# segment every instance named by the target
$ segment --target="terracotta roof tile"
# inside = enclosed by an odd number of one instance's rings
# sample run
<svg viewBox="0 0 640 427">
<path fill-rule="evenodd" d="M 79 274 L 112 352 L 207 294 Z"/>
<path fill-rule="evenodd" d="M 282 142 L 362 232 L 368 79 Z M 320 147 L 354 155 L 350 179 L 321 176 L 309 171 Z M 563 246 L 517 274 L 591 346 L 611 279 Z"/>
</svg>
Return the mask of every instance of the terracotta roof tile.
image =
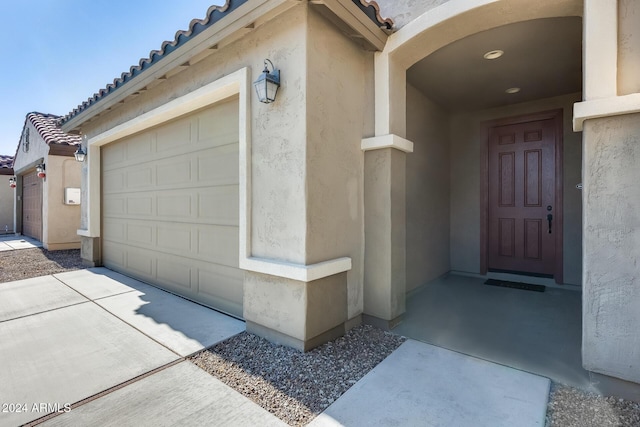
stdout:
<svg viewBox="0 0 640 427">
<path fill-rule="evenodd" d="M 86 109 L 90 107 L 134 78 L 175 50 L 223 18 L 229 13 L 248 1 L 249 0 L 226 0 L 225 4 L 221 6 L 210 6 L 204 19 L 195 19 L 190 22 L 188 30 L 183 30 L 176 32 L 174 40 L 163 42 L 160 49 L 151 51 L 148 58 L 144 58 L 140 60 L 138 65 L 132 66 L 128 72 L 123 72 L 119 78 L 114 79 L 113 83 L 108 84 L 105 88 L 100 90 L 91 97 L 65 116 L 61 118 L 61 124 L 65 123 Z"/>
<path fill-rule="evenodd" d="M 381 27 L 385 27 L 387 30 L 391 30 L 394 24 L 390 18 L 382 18 L 379 5 L 375 1 L 371 0 L 352 0 L 373 22 L 377 24 Z"/>
<path fill-rule="evenodd" d="M 76 146 L 81 143 L 81 136 L 69 134 L 62 131 L 60 127 L 60 123 L 61 117 L 56 115 L 39 113 L 40 112 L 34 112 L 27 114 L 26 120 L 30 122 L 36 129 L 47 145 L 55 144 Z"/>
<path fill-rule="evenodd" d="M 9 169 L 13 167 L 13 163 L 14 157 L 12 156 L 4 155 L 0 155 L 0 168 L 9 168 Z"/>
<path fill-rule="evenodd" d="M 60 120 L 60 124 L 63 124 L 106 97 L 164 58 L 168 54 L 180 47 L 237 8 L 249 0 L 227 0 L 223 6 L 212 6 L 208 9 L 205 19 L 193 19 L 189 25 L 189 29 L 176 32 L 174 40 L 163 42 L 160 49 L 151 51 L 148 58 L 141 59 L 138 65 L 130 67 L 129 72 L 123 72 L 119 78 L 114 79 L 113 83 L 108 84 L 105 88 L 101 89 L 86 101 L 79 105 Z M 379 5 L 375 1 L 365 0 L 352 0 L 368 17 L 381 27 L 392 29 L 393 20 L 381 18 Z"/>
</svg>

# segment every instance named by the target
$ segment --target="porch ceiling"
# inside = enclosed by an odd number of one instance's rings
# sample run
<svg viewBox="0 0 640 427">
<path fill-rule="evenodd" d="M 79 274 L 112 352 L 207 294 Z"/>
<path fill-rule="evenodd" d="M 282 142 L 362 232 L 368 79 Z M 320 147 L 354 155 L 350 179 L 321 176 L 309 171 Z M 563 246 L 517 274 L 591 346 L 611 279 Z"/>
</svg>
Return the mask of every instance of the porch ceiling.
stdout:
<svg viewBox="0 0 640 427">
<path fill-rule="evenodd" d="M 445 46 L 417 63 L 407 71 L 407 81 L 420 90 L 433 101 L 452 112 L 477 110 L 582 91 L 582 18 L 576 17 L 532 20 L 503 26 L 467 37 Z M 484 59 L 483 54 L 493 50 L 502 50 L 505 54 L 494 60 Z M 508 94 L 504 90 L 515 87 L 522 89 L 518 93 Z"/>
</svg>

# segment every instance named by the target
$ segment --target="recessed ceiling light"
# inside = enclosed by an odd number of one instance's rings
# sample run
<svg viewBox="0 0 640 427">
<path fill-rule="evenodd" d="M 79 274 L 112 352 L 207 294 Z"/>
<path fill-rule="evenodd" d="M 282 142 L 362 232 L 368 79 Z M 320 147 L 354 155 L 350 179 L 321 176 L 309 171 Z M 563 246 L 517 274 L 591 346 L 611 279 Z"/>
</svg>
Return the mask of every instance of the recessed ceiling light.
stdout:
<svg viewBox="0 0 640 427">
<path fill-rule="evenodd" d="M 521 88 L 517 87 L 512 87 L 505 90 L 505 92 L 509 94 L 514 94 L 520 92 Z"/>
<path fill-rule="evenodd" d="M 496 59 L 500 57 L 504 54 L 504 51 L 500 50 L 493 50 L 488 52 L 487 51 L 484 55 L 484 58 L 488 60 L 491 60 Z"/>
</svg>

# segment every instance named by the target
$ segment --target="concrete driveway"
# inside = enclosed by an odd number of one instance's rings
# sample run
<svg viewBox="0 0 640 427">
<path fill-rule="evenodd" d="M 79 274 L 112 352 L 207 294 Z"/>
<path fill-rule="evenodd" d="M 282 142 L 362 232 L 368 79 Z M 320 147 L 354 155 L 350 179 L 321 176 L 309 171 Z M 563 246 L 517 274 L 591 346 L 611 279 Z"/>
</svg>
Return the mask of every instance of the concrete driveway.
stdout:
<svg viewBox="0 0 640 427">
<path fill-rule="evenodd" d="M 192 354 L 243 331 L 243 322 L 104 268 L 95 268 L 0 284 L 0 427 L 36 422 L 48 426 L 199 426 L 203 425 L 238 426 L 285 426 L 281 420 L 185 359 Z M 312 426 L 343 426 L 448 425 L 482 427 L 511 426 L 543 426 L 550 383 L 548 379 L 409 339 L 311 422 Z"/>
<path fill-rule="evenodd" d="M 205 420 L 217 420 L 224 425 L 282 425 L 279 420 L 241 395 L 185 360 L 187 356 L 243 331 L 243 322 L 106 269 L 96 268 L 0 284 L 0 365 L 3 369 L 0 384 L 0 426 L 14 426 L 33 421 L 52 413 L 60 413 L 45 423 L 53 425 L 86 425 L 93 416 L 103 420 L 115 419 L 114 414 L 125 415 L 132 425 L 203 425 Z M 70 406 L 79 402 L 83 404 L 71 411 Z"/>
</svg>

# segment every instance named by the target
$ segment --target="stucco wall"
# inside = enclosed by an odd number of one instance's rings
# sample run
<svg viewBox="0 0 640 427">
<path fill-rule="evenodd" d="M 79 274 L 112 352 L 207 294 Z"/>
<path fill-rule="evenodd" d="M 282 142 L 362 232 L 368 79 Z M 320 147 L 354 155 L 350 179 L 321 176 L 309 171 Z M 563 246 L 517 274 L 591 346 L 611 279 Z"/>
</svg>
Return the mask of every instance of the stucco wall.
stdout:
<svg viewBox="0 0 640 427">
<path fill-rule="evenodd" d="M 363 250 L 364 240 L 363 223 L 364 219 L 363 180 L 364 156 L 361 149 L 362 134 L 373 133 L 373 102 L 369 94 L 373 94 L 373 54 L 363 50 L 339 31 L 335 26 L 311 9 L 309 13 L 309 28 L 307 62 L 307 151 L 306 155 L 307 229 L 307 242 L 306 263 L 311 264 L 346 255 L 352 259 L 352 268 L 348 273 L 348 317 L 352 318 L 363 311 Z"/>
<path fill-rule="evenodd" d="M 584 129 L 584 246 L 583 333 L 583 366 L 588 369 L 640 383 L 640 281 L 637 261 L 640 257 L 640 194 L 638 187 L 640 176 L 640 113 L 585 121 Z"/>
<path fill-rule="evenodd" d="M 252 252 L 254 256 L 304 264 L 306 260 L 306 170 L 306 55 L 307 33 L 306 28 L 307 4 L 302 2 L 281 15 L 257 28 L 242 38 L 228 45 L 221 47 L 213 54 L 176 75 L 169 78 L 118 108 L 85 125 L 82 131 L 92 137 L 164 104 L 244 67 L 251 67 L 253 81 L 262 71 L 263 60 L 268 57 L 281 72 L 281 87 L 278 92 L 277 101 L 271 104 L 261 104 L 254 95 L 251 102 L 252 176 L 252 219 L 251 240 Z M 86 227 L 86 211 L 82 212 L 82 226 Z"/>
<path fill-rule="evenodd" d="M 27 122 L 26 126 L 29 130 L 29 138 L 28 151 L 24 151 L 25 143 L 24 138 L 20 143 L 14 161 L 14 170 L 17 175 L 21 175 L 29 169 L 32 169 L 38 163 L 46 158 L 49 151 L 49 147 L 39 135 L 35 127 L 29 122 Z"/>
<path fill-rule="evenodd" d="M 411 85 L 407 85 L 407 138 L 414 143 L 414 153 L 407 153 L 406 166 L 406 201 L 407 205 L 406 216 L 406 248 L 407 292 L 423 284 L 448 272 L 450 268 L 450 237 L 449 233 L 450 213 L 449 140 L 448 114 Z"/>
<path fill-rule="evenodd" d="M 480 169 L 481 149 L 483 142 L 482 122 L 495 119 L 563 108 L 563 148 L 564 172 L 563 198 L 564 219 L 563 228 L 564 252 L 564 282 L 568 284 L 580 285 L 582 281 L 582 259 L 581 220 L 582 216 L 581 195 L 575 186 L 581 182 L 581 134 L 573 132 L 571 122 L 573 115 L 573 103 L 581 100 L 579 93 L 469 113 L 459 114 L 452 117 L 451 126 L 451 269 L 457 272 L 480 273 Z"/>
<path fill-rule="evenodd" d="M 81 165 L 73 157 L 57 156 L 50 155 L 47 159 L 47 175 L 43 191 L 43 242 L 48 249 L 52 250 L 59 249 L 80 248 L 80 239 L 77 233 L 80 223 L 80 205 L 64 205 L 64 192 L 66 187 L 80 188 L 80 173 Z"/>
<path fill-rule="evenodd" d="M 382 18 L 391 18 L 394 22 L 394 28 L 400 28 L 423 13 L 451 0 L 377 0 L 377 2 L 380 7 Z"/>
<path fill-rule="evenodd" d="M 76 248 L 80 246 L 77 233 L 80 223 L 80 206 L 74 206 L 64 205 L 64 187 L 71 187 L 80 188 L 80 177 L 81 165 L 72 157 L 48 155 L 49 147 L 40 136 L 34 126 L 30 122 L 26 124 L 29 129 L 29 151 L 24 151 L 24 140 L 20 143 L 14 163 L 14 167 L 17 175 L 22 175 L 26 172 L 33 169 L 37 163 L 44 162 L 46 169 L 46 177 L 43 182 L 43 204 L 42 225 L 43 229 L 42 238 L 43 245 L 49 250 Z M 21 201 L 16 201 L 17 206 L 16 215 L 22 216 Z M 21 194 L 20 185 L 16 194 Z"/>
<path fill-rule="evenodd" d="M 640 3 L 636 0 L 619 0 L 618 5 L 618 51 L 617 74 L 618 94 L 623 95 L 640 92 Z"/>
<path fill-rule="evenodd" d="M 13 213 L 14 205 L 14 194 L 15 190 L 9 187 L 9 178 L 14 175 L 0 175 L 0 235 L 5 233 L 8 227 L 9 232 L 13 232 L 14 224 L 13 219 L 14 211 Z"/>
</svg>

